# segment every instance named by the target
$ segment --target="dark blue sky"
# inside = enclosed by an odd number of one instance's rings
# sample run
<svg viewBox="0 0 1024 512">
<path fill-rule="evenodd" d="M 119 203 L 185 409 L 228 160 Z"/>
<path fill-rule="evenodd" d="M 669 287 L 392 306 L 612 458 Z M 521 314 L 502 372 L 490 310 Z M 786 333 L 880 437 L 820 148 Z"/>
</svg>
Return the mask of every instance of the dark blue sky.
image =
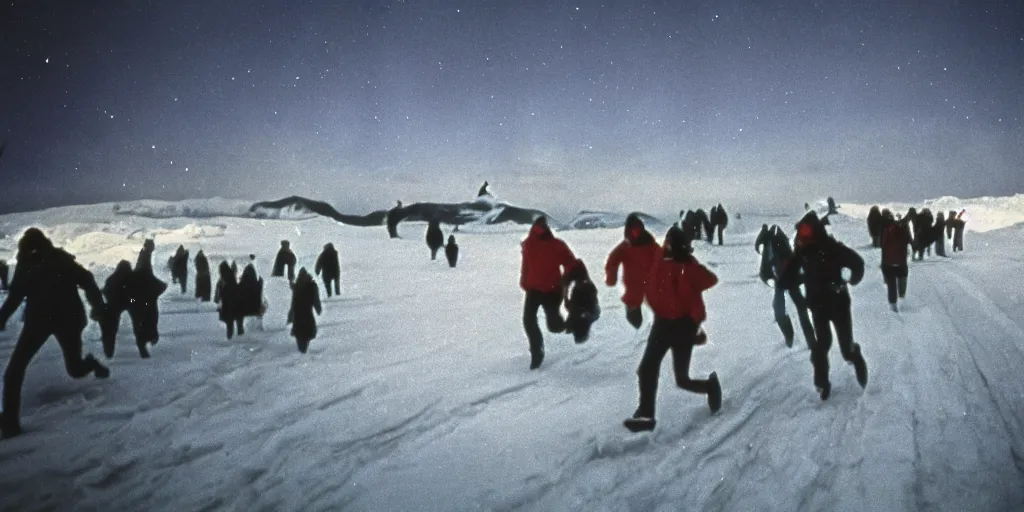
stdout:
<svg viewBox="0 0 1024 512">
<path fill-rule="evenodd" d="M 395 201 L 453 201 L 471 198 L 486 178 L 500 198 L 565 216 L 581 208 L 643 209 L 657 214 L 717 203 L 788 206 L 826 195 L 849 201 L 916 200 L 944 195 L 1005 195 L 1024 191 L 1024 10 L 1022 2 L 904 1 L 751 2 L 369 1 L 163 1 L 8 2 L 0 10 L 3 70 L 0 80 L 0 139 L 8 144 L 0 162 L 4 211 L 64 204 L 144 198 L 231 197 L 270 199 L 296 194 L 327 200 L 350 212 L 389 207 Z"/>
</svg>

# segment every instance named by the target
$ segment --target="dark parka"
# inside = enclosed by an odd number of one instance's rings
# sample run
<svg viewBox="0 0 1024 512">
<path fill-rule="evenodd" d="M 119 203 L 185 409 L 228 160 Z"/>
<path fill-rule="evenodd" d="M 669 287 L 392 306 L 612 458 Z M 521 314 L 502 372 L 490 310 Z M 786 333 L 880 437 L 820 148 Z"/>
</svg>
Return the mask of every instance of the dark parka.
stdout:
<svg viewBox="0 0 1024 512">
<path fill-rule="evenodd" d="M 290 242 L 283 239 L 280 243 L 280 248 L 275 258 L 271 274 L 272 277 L 284 277 L 287 273 L 287 278 L 289 282 L 293 282 L 295 278 L 295 273 L 296 258 L 290 247 Z"/>
<path fill-rule="evenodd" d="M 290 333 L 295 337 L 300 352 L 305 353 L 310 340 L 316 338 L 317 332 L 316 319 L 314 313 L 318 315 L 322 313 L 322 308 L 317 284 L 306 270 L 301 268 L 292 290 L 291 311 L 292 328 Z"/>
<path fill-rule="evenodd" d="M 450 235 L 447 242 L 445 246 L 445 255 L 449 265 L 451 268 L 455 268 L 458 260 L 459 254 L 459 247 L 456 242 L 454 235 Z"/>
<path fill-rule="evenodd" d="M 211 300 L 212 284 L 209 262 L 202 250 L 198 250 L 194 260 L 194 264 L 196 271 L 195 297 L 200 299 L 204 302 L 208 302 Z"/>
<path fill-rule="evenodd" d="M 425 237 L 426 243 L 431 253 L 431 260 L 435 260 L 437 253 L 444 244 L 444 237 L 438 220 L 432 218 L 429 222 Z"/>
</svg>

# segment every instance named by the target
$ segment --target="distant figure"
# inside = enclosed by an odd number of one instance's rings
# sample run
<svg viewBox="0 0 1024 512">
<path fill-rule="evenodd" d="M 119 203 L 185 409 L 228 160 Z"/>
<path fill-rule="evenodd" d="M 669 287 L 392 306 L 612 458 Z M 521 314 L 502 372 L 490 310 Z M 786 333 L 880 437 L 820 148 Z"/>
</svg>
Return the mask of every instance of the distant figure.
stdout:
<svg viewBox="0 0 1024 512">
<path fill-rule="evenodd" d="M 9 267 L 7 261 L 0 259 L 0 291 L 5 291 L 8 289 L 9 271 Z"/>
<path fill-rule="evenodd" d="M 290 247 L 290 243 L 287 239 L 280 242 L 280 248 L 276 256 L 270 277 L 284 277 L 287 273 L 287 278 L 290 283 L 294 282 L 295 277 L 294 272 L 294 268 L 296 264 L 296 258 Z"/>
<path fill-rule="evenodd" d="M 591 280 L 587 269 L 583 261 L 578 259 L 573 267 L 564 277 L 565 287 L 567 291 L 566 308 L 568 313 L 565 324 L 565 332 L 573 334 L 575 342 L 579 344 L 588 341 L 592 324 L 600 317 L 597 288 Z"/>
<path fill-rule="evenodd" d="M 708 243 L 713 243 L 713 230 L 710 218 L 704 210 L 698 208 L 695 212 L 695 235 L 694 240 L 700 240 L 702 229 Z"/>
<path fill-rule="evenodd" d="M 882 223 L 883 227 L 881 245 L 882 253 L 881 270 L 887 289 L 888 302 L 892 311 L 898 312 L 897 300 L 905 297 L 909 271 L 907 259 L 907 248 L 913 246 L 910 228 L 907 222 L 899 222 L 894 219 L 890 211 L 886 210 L 882 215 Z"/>
<path fill-rule="evenodd" d="M 952 239 L 953 231 L 953 226 L 948 222 L 956 217 L 956 211 L 952 210 L 949 210 L 946 217 L 946 233 L 945 235 L 947 239 Z"/>
<path fill-rule="evenodd" d="M 203 302 L 208 302 L 211 300 L 212 284 L 211 274 L 208 260 L 201 249 L 197 253 L 194 260 L 194 264 L 196 271 L 195 296 Z"/>
<path fill-rule="evenodd" d="M 944 233 L 946 229 L 945 213 L 940 211 L 937 215 L 930 238 L 934 241 L 935 255 L 942 257 L 947 257 L 945 249 L 945 242 L 946 238 Z"/>
<path fill-rule="evenodd" d="M 916 214 L 913 224 L 914 250 L 916 259 L 923 260 L 926 252 L 930 255 L 930 247 L 932 243 L 933 229 L 934 218 L 929 208 L 924 208 Z"/>
<path fill-rule="evenodd" d="M 114 356 L 116 338 L 119 328 L 121 316 L 125 311 L 129 311 L 137 293 L 136 288 L 134 274 L 129 261 L 121 259 L 114 271 L 107 279 L 102 290 L 107 305 L 104 316 L 100 319 L 101 327 L 101 338 L 105 356 L 109 359 Z M 140 355 L 148 358 L 148 351 L 143 343 L 139 348 Z"/>
<path fill-rule="evenodd" d="M 711 224 L 716 228 L 718 239 L 718 245 L 723 245 L 723 232 L 727 227 L 729 218 L 727 213 L 720 202 L 713 210 L 713 216 L 711 219 Z"/>
<path fill-rule="evenodd" d="M 489 185 L 487 181 L 485 181 L 478 191 L 478 195 L 477 197 L 489 196 L 491 195 L 489 191 L 487 189 Z"/>
<path fill-rule="evenodd" d="M 307 351 L 310 341 L 316 337 L 317 331 L 316 320 L 314 314 L 321 315 L 322 309 L 318 287 L 312 277 L 304 268 L 300 268 L 298 277 L 292 289 L 292 298 L 289 318 L 292 325 L 291 334 L 295 337 L 298 349 L 304 355 Z"/>
<path fill-rule="evenodd" d="M 530 370 L 539 369 L 545 356 L 543 338 L 537 319 L 538 311 L 543 307 L 548 329 L 551 333 L 560 333 L 564 331 L 565 323 L 561 313 L 561 306 L 564 299 L 563 272 L 568 273 L 578 260 L 566 243 L 553 235 L 544 216 L 540 216 L 534 222 L 527 237 L 521 244 L 522 255 L 519 287 L 525 292 L 522 320 L 528 340 L 531 356 Z"/>
<path fill-rule="evenodd" d="M 37 228 L 28 228 L 18 242 L 17 263 L 9 294 L 0 309 L 0 330 L 4 329 L 9 316 L 25 301 L 23 329 L 10 354 L 10 359 L 4 373 L 0 440 L 18 436 L 22 431 L 20 421 L 21 392 L 26 369 L 35 355 L 50 336 L 54 336 L 61 348 L 67 374 L 76 379 L 92 374 L 99 378 L 109 377 L 109 370 L 90 354 L 82 356 L 83 347 L 81 334 L 88 321 L 79 293 L 79 288 L 83 289 L 92 308 L 92 318 L 104 318 L 106 306 L 102 294 L 92 274 L 76 262 L 74 256 L 53 246 L 51 241 Z"/>
<path fill-rule="evenodd" d="M 953 225 L 953 241 L 952 248 L 954 252 L 963 251 L 963 237 L 965 228 L 966 220 L 964 217 L 966 210 L 961 210 L 953 220 L 947 219 L 947 224 L 952 223 Z"/>
<path fill-rule="evenodd" d="M 239 335 L 244 335 L 244 315 L 241 314 L 239 285 L 236 280 L 235 273 L 227 262 L 223 260 L 219 267 L 219 278 L 216 288 L 214 300 L 218 305 L 219 319 L 226 324 L 227 339 L 231 341 L 236 329 Z"/>
<path fill-rule="evenodd" d="M 447 242 L 445 246 L 445 253 L 448 263 L 451 268 L 455 268 L 456 266 L 459 254 L 459 247 L 456 243 L 454 235 L 450 235 Z"/>
<path fill-rule="evenodd" d="M 805 202 L 804 205 L 804 210 L 805 212 L 810 210 L 810 206 L 809 203 Z"/>
<path fill-rule="evenodd" d="M 828 197 L 827 202 L 828 210 L 827 215 L 837 214 L 839 206 L 838 206 L 835 201 L 832 197 Z"/>
<path fill-rule="evenodd" d="M 881 247 L 881 233 L 883 225 L 882 218 L 882 214 L 880 209 L 877 205 L 873 205 L 870 209 L 867 218 L 867 224 L 869 235 L 872 241 L 872 247 L 877 248 Z"/>
<path fill-rule="evenodd" d="M 133 298 L 128 309 L 131 318 L 137 345 L 140 349 L 140 355 L 144 358 L 148 358 L 149 354 L 145 343 L 157 344 L 159 340 L 159 316 L 158 299 L 167 289 L 167 283 L 154 276 L 151 270 L 147 272 L 137 268 L 133 270 L 132 283 Z"/>
<path fill-rule="evenodd" d="M 257 272 L 253 263 L 249 263 L 243 270 L 238 283 L 239 299 L 239 310 L 238 312 L 241 317 L 255 317 L 258 321 L 258 328 L 262 331 L 262 319 L 265 311 L 263 303 L 263 294 L 264 282 L 262 278 L 258 276 Z"/>
<path fill-rule="evenodd" d="M 387 229 L 390 238 L 400 238 L 397 231 L 397 226 L 404 216 L 403 213 L 403 206 L 401 201 L 399 199 L 396 206 L 394 207 L 388 212 L 386 220 Z"/>
<path fill-rule="evenodd" d="M 182 295 L 187 292 L 188 268 L 188 264 L 189 252 L 180 244 L 172 259 L 172 266 L 171 271 L 172 277 L 172 281 L 179 283 Z"/>
<path fill-rule="evenodd" d="M 332 243 L 326 243 L 315 264 L 315 273 L 321 276 L 326 290 L 327 297 L 332 297 L 332 282 L 334 294 L 340 296 L 340 260 L 339 255 Z"/>
<path fill-rule="evenodd" d="M 442 230 L 441 230 L 438 219 L 431 219 L 429 222 L 425 237 L 427 245 L 431 253 L 431 260 L 435 260 L 437 253 L 444 244 L 444 239 Z"/>
<path fill-rule="evenodd" d="M 648 231 L 639 215 L 632 213 L 625 220 L 623 239 L 608 255 L 605 266 L 605 284 L 610 287 L 616 286 L 618 279 L 618 267 L 622 267 L 622 280 L 624 291 L 621 300 L 625 306 L 626 319 L 634 328 L 639 329 L 643 322 L 641 306 L 644 300 L 644 293 L 651 268 L 659 246 L 652 234 Z"/>
<path fill-rule="evenodd" d="M 152 261 L 152 257 L 155 246 L 154 241 L 151 239 L 144 240 L 143 247 L 140 251 L 135 267 L 134 271 L 147 273 L 153 275 Z"/>
</svg>

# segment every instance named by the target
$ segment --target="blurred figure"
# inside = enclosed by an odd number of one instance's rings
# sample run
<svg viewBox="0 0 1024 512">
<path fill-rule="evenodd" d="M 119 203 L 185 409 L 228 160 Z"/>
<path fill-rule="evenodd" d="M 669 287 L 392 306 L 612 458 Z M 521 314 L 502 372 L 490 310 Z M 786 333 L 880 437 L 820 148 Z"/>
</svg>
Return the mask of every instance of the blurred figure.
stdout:
<svg viewBox="0 0 1024 512">
<path fill-rule="evenodd" d="M 425 239 L 431 254 L 431 260 L 436 260 L 437 253 L 444 244 L 444 236 L 437 219 L 431 219 L 428 224 Z"/>
<path fill-rule="evenodd" d="M 451 268 L 455 268 L 459 257 L 459 247 L 456 243 L 454 235 L 450 235 L 445 246 L 445 255 L 449 265 Z"/>
<path fill-rule="evenodd" d="M 189 252 L 180 244 L 171 260 L 172 264 L 171 270 L 172 280 L 180 285 L 181 293 L 185 294 L 187 290 Z"/>
<path fill-rule="evenodd" d="M 291 334 L 295 337 L 298 349 L 303 354 L 307 352 L 310 341 L 316 337 L 317 329 L 315 314 L 320 315 L 322 310 L 318 287 L 312 277 L 304 268 L 300 268 L 296 282 L 292 289 L 292 298 L 289 318 L 292 325 Z"/>
<path fill-rule="evenodd" d="M 913 247 L 910 229 L 906 221 L 896 221 L 888 209 L 882 215 L 882 246 L 881 269 L 887 289 L 888 301 L 893 312 L 898 312 L 897 300 L 905 297 L 909 271 L 907 257 L 908 247 Z"/>
<path fill-rule="evenodd" d="M 965 228 L 966 220 L 965 216 L 966 210 L 961 210 L 954 219 L 947 219 L 947 224 L 952 223 L 953 235 L 953 241 L 952 248 L 954 252 L 963 251 L 963 237 Z"/>
<path fill-rule="evenodd" d="M 236 280 L 235 273 L 227 262 L 223 260 L 219 267 L 219 279 L 215 290 L 214 302 L 218 304 L 219 319 L 226 324 L 227 339 L 231 341 L 236 329 L 239 335 L 244 335 L 244 316 L 241 312 L 239 286 Z"/>
<path fill-rule="evenodd" d="M 867 224 L 870 237 L 872 241 L 872 247 L 877 248 L 881 247 L 882 218 L 882 214 L 878 206 L 874 204 L 871 208 L 867 217 Z"/>
<path fill-rule="evenodd" d="M 287 239 L 280 242 L 280 247 L 274 261 L 271 277 L 284 277 L 286 274 L 289 283 L 293 283 L 295 278 L 294 269 L 296 262 L 296 258 L 290 247 L 290 243 Z"/>
<path fill-rule="evenodd" d="M 623 270 L 622 282 L 624 287 L 624 292 L 621 299 L 625 306 L 627 320 L 634 328 L 639 329 L 643 322 L 641 307 L 643 303 L 646 284 L 651 268 L 658 253 L 658 245 L 653 236 L 645 227 L 643 221 L 637 213 L 630 213 L 625 222 L 623 240 L 609 253 L 605 266 L 605 284 L 611 287 L 616 285 L 618 278 L 618 269 L 620 265 Z"/>
<path fill-rule="evenodd" d="M 600 310 L 596 287 L 590 278 L 589 273 L 583 261 L 578 259 L 570 271 L 566 273 L 564 279 L 565 287 L 568 291 L 566 302 L 567 315 L 564 332 L 573 334 L 576 344 L 584 343 L 588 340 L 592 324 L 600 317 Z"/>
<path fill-rule="evenodd" d="M 326 243 L 315 264 L 315 273 L 321 276 L 326 290 L 327 297 L 332 297 L 332 282 L 334 294 L 340 296 L 340 258 L 338 253 L 332 243 Z"/>
<path fill-rule="evenodd" d="M 196 271 L 195 296 L 203 302 L 208 302 L 211 300 L 212 284 L 211 274 L 208 260 L 201 249 L 197 253 L 194 260 L 194 264 Z"/>
<path fill-rule="evenodd" d="M 773 281 L 774 295 L 772 306 L 775 320 L 784 336 L 786 346 L 791 347 L 795 337 L 795 330 L 786 310 L 786 295 L 788 294 L 797 312 L 807 348 L 812 349 L 815 342 L 814 328 L 808 312 L 808 306 L 800 287 L 800 282 L 785 284 L 779 283 L 783 268 L 793 253 L 788 238 L 778 225 L 774 225 L 769 229 L 765 224 L 755 243 L 755 250 L 763 247 L 759 276 L 766 285 Z"/>
</svg>

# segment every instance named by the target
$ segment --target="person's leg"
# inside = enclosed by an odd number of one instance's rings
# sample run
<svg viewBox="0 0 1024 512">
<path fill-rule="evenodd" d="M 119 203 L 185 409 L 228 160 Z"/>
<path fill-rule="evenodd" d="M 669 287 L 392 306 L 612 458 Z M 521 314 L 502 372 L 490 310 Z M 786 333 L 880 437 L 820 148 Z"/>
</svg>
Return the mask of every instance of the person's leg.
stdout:
<svg viewBox="0 0 1024 512">
<path fill-rule="evenodd" d="M 814 385 L 822 391 L 823 399 L 826 398 L 830 389 L 828 353 L 832 343 L 831 320 L 831 311 L 829 307 L 819 306 L 812 309 L 816 340 L 811 349 L 811 359 L 813 367 Z"/>
<path fill-rule="evenodd" d="M 561 292 L 542 293 L 542 305 L 545 314 L 547 327 L 548 331 L 552 333 L 562 333 L 565 329 L 565 321 L 562 315 L 561 310 L 562 298 L 563 296 Z"/>
<path fill-rule="evenodd" d="M 786 312 L 785 303 L 785 296 L 786 290 L 778 286 L 775 287 L 772 305 L 775 320 L 783 334 L 785 342 L 787 347 L 791 347 L 794 337 L 794 331 L 792 323 Z"/>
<path fill-rule="evenodd" d="M 67 374 L 74 379 L 82 378 L 90 374 L 95 372 L 97 377 L 102 378 L 109 376 L 109 370 L 101 364 L 90 354 L 82 357 L 82 346 L 81 331 L 68 331 L 70 332 L 55 333 L 55 337 L 62 350 Z"/>
<path fill-rule="evenodd" d="M 539 367 L 543 359 L 544 352 L 543 341 L 543 337 L 538 323 L 537 316 L 542 300 L 542 294 L 528 289 L 525 294 L 523 310 L 523 326 L 528 339 L 530 353 L 532 358 L 531 365 L 531 370 Z"/>
<path fill-rule="evenodd" d="M 13 350 L 4 374 L 3 399 L 3 411 L 0 417 L 0 429 L 4 438 L 21 434 L 20 417 L 21 391 L 26 370 L 32 359 L 50 335 L 48 331 L 35 328 L 30 325 L 25 325 Z"/>
<path fill-rule="evenodd" d="M 794 286 L 788 291 L 796 309 L 801 327 L 803 332 L 808 349 L 812 348 L 816 339 L 814 330 L 814 326 L 809 313 L 806 300 L 798 286 Z"/>
<path fill-rule="evenodd" d="M 645 350 L 637 370 L 639 394 L 639 404 L 633 416 L 635 418 L 649 418 L 654 419 L 655 415 L 657 390 L 661 363 L 670 347 L 669 338 L 672 329 L 662 320 L 655 317 Z"/>
</svg>

